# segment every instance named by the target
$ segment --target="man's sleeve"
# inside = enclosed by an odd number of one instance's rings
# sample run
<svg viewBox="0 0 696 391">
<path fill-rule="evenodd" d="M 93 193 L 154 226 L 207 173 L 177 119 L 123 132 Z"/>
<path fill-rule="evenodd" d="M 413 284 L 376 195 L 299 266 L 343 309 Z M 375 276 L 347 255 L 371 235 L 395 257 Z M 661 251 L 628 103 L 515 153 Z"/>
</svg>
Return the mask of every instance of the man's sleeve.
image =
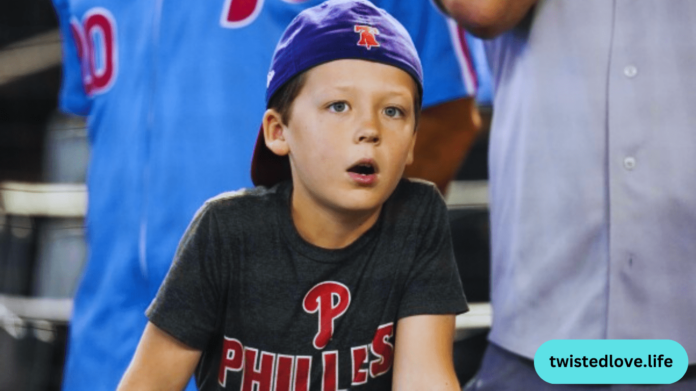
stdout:
<svg viewBox="0 0 696 391">
<path fill-rule="evenodd" d="M 219 325 L 219 319 L 224 308 L 226 278 L 228 274 L 224 264 L 220 259 L 221 252 L 217 221 L 210 204 L 206 204 L 197 214 L 184 235 L 177 250 L 174 261 L 157 295 L 146 312 L 150 322 L 185 344 L 195 349 L 204 350 L 210 337 Z"/>
<path fill-rule="evenodd" d="M 91 105 L 91 101 L 85 92 L 83 81 L 83 73 L 80 56 L 85 55 L 83 48 L 77 40 L 82 32 L 82 26 L 80 20 L 71 14 L 69 0 L 52 0 L 58 17 L 62 42 L 63 62 L 61 91 L 59 97 L 60 103 L 59 103 L 61 111 L 85 116 L 89 114 Z"/>
<path fill-rule="evenodd" d="M 430 208 L 426 213 L 423 222 L 420 226 L 419 237 L 422 238 L 416 253 L 416 259 L 408 275 L 398 314 L 399 319 L 407 316 L 427 314 L 457 314 L 466 312 L 468 307 L 464 294 L 453 250 L 447 209 L 444 201 L 433 187 L 429 202 Z"/>
<path fill-rule="evenodd" d="M 462 29 L 453 21 L 440 12 L 430 0 L 375 0 L 376 5 L 382 7 L 403 24 L 411 36 L 418 51 L 423 66 L 424 78 L 424 86 L 423 107 L 425 108 L 456 99 L 474 96 L 477 89 L 476 74 L 467 43 Z"/>
</svg>

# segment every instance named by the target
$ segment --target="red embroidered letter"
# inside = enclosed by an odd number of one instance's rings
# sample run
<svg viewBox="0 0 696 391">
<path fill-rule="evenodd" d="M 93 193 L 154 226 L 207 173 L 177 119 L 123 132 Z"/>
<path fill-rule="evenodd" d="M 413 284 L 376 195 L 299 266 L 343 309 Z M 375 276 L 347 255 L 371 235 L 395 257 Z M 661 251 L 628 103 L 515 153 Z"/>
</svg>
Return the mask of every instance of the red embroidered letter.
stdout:
<svg viewBox="0 0 696 391">
<path fill-rule="evenodd" d="M 329 351 L 327 352 L 323 352 L 322 356 L 323 362 L 323 374 L 322 391 L 337 391 L 338 387 L 338 351 Z"/>
<path fill-rule="evenodd" d="M 326 347 L 332 336 L 334 331 L 334 320 L 344 314 L 350 304 L 350 291 L 346 286 L 340 283 L 328 281 L 318 284 L 311 289 L 306 295 L 303 301 L 303 308 L 308 313 L 312 313 L 319 312 L 318 327 L 318 332 L 313 340 L 313 344 L 315 348 L 320 350 Z"/>
<path fill-rule="evenodd" d="M 294 357 L 285 355 L 278 354 L 277 359 L 274 391 L 292 391 L 291 382 L 292 384 L 292 374 L 294 361 Z"/>
<path fill-rule="evenodd" d="M 393 323 L 380 326 L 376 332 L 371 347 L 371 352 L 379 358 L 370 362 L 370 376 L 374 378 L 388 372 L 392 364 L 393 352 L 393 345 L 388 341 L 393 335 Z"/>
<path fill-rule="evenodd" d="M 258 350 L 246 347 L 244 351 L 245 362 L 243 374 L 242 386 L 241 390 L 246 391 L 250 391 L 254 390 L 253 384 L 256 383 L 258 388 L 255 389 L 258 391 L 271 391 L 274 369 L 275 355 L 270 353 L 264 352 L 261 353 L 260 363 L 257 364 L 257 360 Z"/>
<path fill-rule="evenodd" d="M 309 391 L 310 387 L 310 376 L 312 357 L 310 356 L 297 356 L 296 361 L 294 377 L 294 391 Z"/>
<path fill-rule="evenodd" d="M 226 383 L 227 371 L 230 370 L 238 373 L 243 367 L 243 345 L 236 339 L 224 337 L 222 355 L 220 364 L 218 381 L 221 386 L 226 387 Z"/>
<path fill-rule="evenodd" d="M 220 22 L 222 27 L 231 28 L 238 28 L 243 27 L 253 22 L 260 12 L 263 7 L 263 0 L 226 0 L 223 9 Z"/>
<path fill-rule="evenodd" d="M 355 25 L 354 30 L 355 32 L 360 33 L 360 38 L 356 45 L 365 47 L 369 50 L 372 47 L 379 47 L 380 45 L 377 41 L 375 35 L 379 34 L 378 29 L 369 26 L 359 25 Z"/>
<path fill-rule="evenodd" d="M 220 21 L 221 26 L 227 28 L 239 28 L 244 27 L 252 23 L 260 13 L 263 7 L 264 0 L 225 0 Z M 285 2 L 299 4 L 308 0 L 284 0 Z"/>
<path fill-rule="evenodd" d="M 352 385 L 361 385 L 367 382 L 368 373 L 367 369 L 363 369 L 362 366 L 367 363 L 368 357 L 368 346 L 361 346 L 359 347 L 355 347 L 351 349 L 352 357 L 352 377 L 353 375 Z"/>
</svg>

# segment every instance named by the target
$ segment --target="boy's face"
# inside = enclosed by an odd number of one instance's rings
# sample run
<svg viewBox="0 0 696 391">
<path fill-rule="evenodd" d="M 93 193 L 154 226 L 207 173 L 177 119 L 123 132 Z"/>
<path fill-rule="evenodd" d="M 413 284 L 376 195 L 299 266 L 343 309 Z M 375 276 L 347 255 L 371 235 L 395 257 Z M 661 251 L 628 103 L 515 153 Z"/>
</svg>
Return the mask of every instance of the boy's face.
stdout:
<svg viewBox="0 0 696 391">
<path fill-rule="evenodd" d="M 395 67 L 375 62 L 345 59 L 320 65 L 307 72 L 304 86 L 293 103 L 289 122 L 285 125 L 278 125 L 279 139 L 289 154 L 292 170 L 295 197 L 303 197 L 312 204 L 338 211 L 377 211 L 397 186 L 406 165 L 412 163 L 415 140 L 415 115 L 414 98 L 417 86 L 409 74 Z"/>
</svg>

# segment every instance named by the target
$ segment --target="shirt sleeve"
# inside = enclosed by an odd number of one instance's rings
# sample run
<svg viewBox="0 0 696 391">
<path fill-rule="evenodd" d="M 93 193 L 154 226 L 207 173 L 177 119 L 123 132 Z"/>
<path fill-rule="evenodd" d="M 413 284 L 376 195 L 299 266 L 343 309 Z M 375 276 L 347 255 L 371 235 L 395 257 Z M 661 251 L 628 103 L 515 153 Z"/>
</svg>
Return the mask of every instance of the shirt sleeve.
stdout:
<svg viewBox="0 0 696 391">
<path fill-rule="evenodd" d="M 409 316 L 427 314 L 458 314 L 466 312 L 468 307 L 454 255 L 446 204 L 434 186 L 429 195 L 429 209 L 425 213 L 423 224 L 419 224 L 419 235 L 422 239 L 416 251 L 416 259 L 408 274 L 398 314 L 399 319 Z"/>
<path fill-rule="evenodd" d="M 224 290 L 227 273 L 225 266 L 220 260 L 220 245 L 218 225 L 211 204 L 206 204 L 196 215 L 181 240 L 172 265 L 157 295 L 146 312 L 150 322 L 192 348 L 203 350 L 207 346 L 209 339 L 218 327 L 225 294 Z"/>
<path fill-rule="evenodd" d="M 463 29 L 458 27 L 456 23 L 442 14 L 430 0 L 381 0 L 373 2 L 387 11 L 403 24 L 411 36 L 419 54 L 423 68 L 424 80 L 423 109 L 449 101 L 465 97 L 473 97 L 476 93 L 476 75 Z"/>
<path fill-rule="evenodd" d="M 84 44 L 79 41 L 84 40 L 84 35 L 82 30 L 82 26 L 78 19 L 71 14 L 69 0 L 52 0 L 58 17 L 62 44 L 62 75 L 61 88 L 59 96 L 60 103 L 60 109 L 65 112 L 84 116 L 88 115 L 91 107 L 91 100 L 86 94 L 83 82 L 82 56 L 85 55 Z"/>
</svg>

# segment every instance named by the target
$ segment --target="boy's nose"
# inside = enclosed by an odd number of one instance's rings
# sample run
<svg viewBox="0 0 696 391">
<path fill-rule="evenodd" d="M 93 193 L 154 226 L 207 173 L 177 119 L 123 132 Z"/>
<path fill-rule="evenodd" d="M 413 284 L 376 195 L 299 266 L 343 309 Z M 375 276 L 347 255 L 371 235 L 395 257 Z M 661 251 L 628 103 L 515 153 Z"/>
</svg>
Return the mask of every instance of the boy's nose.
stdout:
<svg viewBox="0 0 696 391">
<path fill-rule="evenodd" d="M 378 144 L 380 141 L 380 133 L 374 119 L 370 119 L 363 122 L 359 129 L 356 133 L 355 138 L 355 143 L 361 143 L 365 142 Z"/>
<path fill-rule="evenodd" d="M 378 134 L 375 130 L 371 130 L 369 131 L 361 132 L 361 133 L 358 138 L 358 142 L 379 143 L 380 139 Z"/>
</svg>

